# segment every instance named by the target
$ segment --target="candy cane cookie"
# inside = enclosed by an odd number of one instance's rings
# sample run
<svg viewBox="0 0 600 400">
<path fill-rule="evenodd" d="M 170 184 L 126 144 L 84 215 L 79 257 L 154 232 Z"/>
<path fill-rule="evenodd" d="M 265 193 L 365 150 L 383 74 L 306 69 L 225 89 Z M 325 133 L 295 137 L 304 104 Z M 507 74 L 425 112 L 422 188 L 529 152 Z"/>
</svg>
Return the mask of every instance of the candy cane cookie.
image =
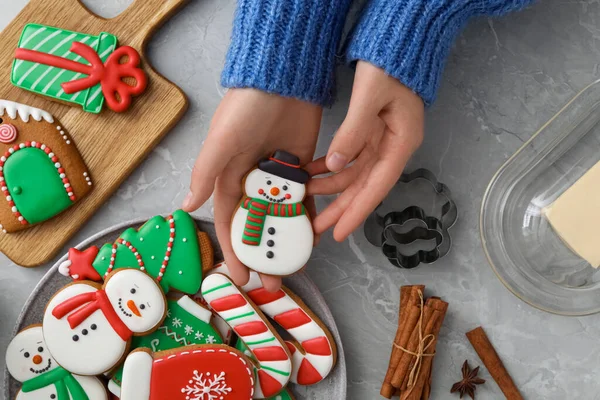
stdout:
<svg viewBox="0 0 600 400">
<path fill-rule="evenodd" d="M 261 312 L 227 276 L 217 273 L 213 273 L 204 279 L 201 290 L 202 295 L 210 307 L 229 324 L 248 347 L 257 360 L 257 377 L 255 388 L 254 398 L 260 399 L 276 395 L 283 390 L 289 381 L 292 371 L 291 356 L 283 341 Z"/>
<path fill-rule="evenodd" d="M 335 365 L 337 357 L 337 350 L 332 335 L 320 320 L 302 300 L 285 287 L 274 293 L 268 292 L 264 289 L 258 273 L 251 271 L 249 282 L 241 288 L 253 302 L 268 316 L 275 321 L 291 335 L 295 340 L 285 342 L 292 355 L 292 362 L 293 368 L 291 382 L 303 385 L 313 385 L 324 379 L 331 371 Z M 218 273 L 229 275 L 228 269 L 225 263 L 218 263 L 210 273 Z"/>
</svg>

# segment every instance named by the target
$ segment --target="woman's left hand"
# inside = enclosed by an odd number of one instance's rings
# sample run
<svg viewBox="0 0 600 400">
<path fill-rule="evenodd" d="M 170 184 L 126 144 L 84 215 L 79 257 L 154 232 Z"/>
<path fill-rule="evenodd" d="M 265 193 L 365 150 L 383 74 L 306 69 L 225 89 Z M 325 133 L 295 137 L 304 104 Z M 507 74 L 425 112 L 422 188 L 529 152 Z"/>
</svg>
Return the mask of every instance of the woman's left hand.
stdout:
<svg viewBox="0 0 600 400">
<path fill-rule="evenodd" d="M 366 62 L 358 61 L 349 109 L 346 117 L 335 136 L 326 156 L 312 162 L 305 167 L 312 176 L 335 172 L 332 176 L 310 179 L 307 192 L 311 195 L 328 195 L 340 193 L 339 197 L 316 217 L 313 222 L 315 233 L 320 234 L 335 225 L 333 236 L 338 241 L 343 241 L 360 225 L 385 197 L 397 181 L 410 157 L 418 148 L 423 140 L 424 128 L 424 104 L 420 97 L 381 69 Z"/>
</svg>

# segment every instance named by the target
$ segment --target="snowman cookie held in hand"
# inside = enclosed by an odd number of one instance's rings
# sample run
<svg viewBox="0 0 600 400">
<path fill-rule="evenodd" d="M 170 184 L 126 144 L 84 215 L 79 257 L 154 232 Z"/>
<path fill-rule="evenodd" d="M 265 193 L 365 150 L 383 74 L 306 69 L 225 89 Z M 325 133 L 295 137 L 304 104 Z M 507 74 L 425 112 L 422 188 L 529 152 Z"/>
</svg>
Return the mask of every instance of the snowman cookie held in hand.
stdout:
<svg viewBox="0 0 600 400">
<path fill-rule="evenodd" d="M 159 327 L 166 315 L 166 299 L 158 283 L 144 272 L 136 269 L 117 269 L 108 276 L 102 286 L 92 282 L 83 282 L 71 284 L 63 288 L 51 299 L 46 308 L 43 320 L 44 337 L 50 351 L 59 364 L 70 371 L 82 375 L 98 375 L 111 370 L 120 363 L 129 348 L 132 336 L 140 336 L 151 333 Z"/>
<path fill-rule="evenodd" d="M 50 399 L 63 400 L 78 400 L 86 398 L 90 400 L 107 400 L 107 394 L 103 385 L 96 377 L 74 375 L 58 365 L 48 350 L 43 335 L 42 326 L 36 325 L 25 328 L 15 336 L 8 346 L 6 354 L 6 365 L 12 377 L 23 383 L 22 387 L 15 400 L 46 400 Z"/>
<path fill-rule="evenodd" d="M 260 161 L 258 167 L 249 172 L 243 181 L 244 197 L 233 217 L 231 229 L 231 238 L 233 250 L 241 262 L 251 269 L 264 274 L 283 276 L 291 275 L 304 267 L 312 252 L 314 236 L 310 219 L 302 202 L 306 195 L 306 184 L 310 175 L 300 167 L 299 158 L 282 150 L 277 150 L 271 157 Z"/>
</svg>

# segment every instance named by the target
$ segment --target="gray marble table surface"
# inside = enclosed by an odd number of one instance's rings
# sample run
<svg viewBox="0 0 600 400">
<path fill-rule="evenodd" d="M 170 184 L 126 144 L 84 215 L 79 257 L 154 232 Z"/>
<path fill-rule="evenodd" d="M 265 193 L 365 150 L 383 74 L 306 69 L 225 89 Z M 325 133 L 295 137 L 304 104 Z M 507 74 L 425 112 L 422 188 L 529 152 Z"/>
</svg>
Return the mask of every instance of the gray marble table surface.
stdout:
<svg viewBox="0 0 600 400">
<path fill-rule="evenodd" d="M 527 399 L 599 399 L 600 315 L 577 318 L 550 315 L 526 305 L 506 290 L 491 271 L 481 246 L 478 226 L 481 198 L 496 169 L 575 94 L 600 76 L 600 3 L 596 1 L 543 1 L 523 12 L 497 20 L 479 19 L 471 23 L 458 39 L 450 55 L 437 102 L 427 113 L 426 141 L 411 162 L 411 168 L 424 167 L 434 171 L 452 190 L 460 211 L 458 224 L 453 228 L 454 247 L 450 255 L 433 265 L 406 272 L 391 267 L 377 250 L 369 245 L 360 230 L 343 243 L 336 243 L 329 234 L 324 236 L 307 270 L 326 298 L 342 335 L 348 367 L 348 400 L 377 399 L 395 329 L 400 285 L 421 283 L 452 304 L 440 336 L 434 374 L 432 399 L 453 399 L 448 390 L 459 377 L 461 364 L 466 358 L 476 365 L 481 363 L 465 338 L 464 332 L 482 324 Z M 173 17 L 152 39 L 147 52 L 154 67 L 186 92 L 191 106 L 182 120 L 87 224 L 69 242 L 70 246 L 98 231 L 125 220 L 165 213 L 179 207 L 187 191 L 193 162 L 206 134 L 211 117 L 225 91 L 218 84 L 235 7 L 235 0 L 192 0 L 183 11 Z M 16 319 L 28 295 L 47 269 L 23 269 L 0 255 L 0 369 L 4 369 L 4 355 Z M 338 69 L 339 100 L 333 108 L 325 111 L 317 155 L 324 155 L 335 131 L 346 113 L 353 73 L 343 65 Z M 85 0 L 90 9 L 105 17 L 113 17 L 128 6 L 130 0 Z M 0 0 L 0 30 L 25 6 L 27 0 Z M 481 373 L 488 383 L 478 388 L 478 399 L 499 399 L 503 396 L 487 372 Z M 196 215 L 212 216 L 212 205 L 209 201 Z M 334 198 L 319 198 L 318 207 L 324 208 Z"/>
</svg>

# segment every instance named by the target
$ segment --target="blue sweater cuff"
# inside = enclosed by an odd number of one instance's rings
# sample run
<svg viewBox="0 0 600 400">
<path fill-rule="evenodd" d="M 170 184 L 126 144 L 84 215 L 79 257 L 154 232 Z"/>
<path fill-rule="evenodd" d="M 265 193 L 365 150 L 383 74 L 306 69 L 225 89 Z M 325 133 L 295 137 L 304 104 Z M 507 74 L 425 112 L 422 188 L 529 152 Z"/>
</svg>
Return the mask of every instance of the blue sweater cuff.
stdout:
<svg viewBox="0 0 600 400">
<path fill-rule="evenodd" d="M 231 42 L 221 80 L 223 86 L 231 88 L 254 88 L 267 92 L 295 98 L 322 105 L 332 104 L 334 96 L 336 55 L 350 0 L 239 0 L 234 22 Z"/>
<path fill-rule="evenodd" d="M 434 102 L 441 74 L 452 43 L 461 29 L 471 17 L 481 15 L 498 16 L 517 9 L 522 8 L 533 2 L 532 0 L 370 0 L 358 24 L 349 39 L 346 56 L 349 63 L 363 60 L 382 68 L 390 75 L 395 77 L 421 97 L 427 106 Z"/>
</svg>

